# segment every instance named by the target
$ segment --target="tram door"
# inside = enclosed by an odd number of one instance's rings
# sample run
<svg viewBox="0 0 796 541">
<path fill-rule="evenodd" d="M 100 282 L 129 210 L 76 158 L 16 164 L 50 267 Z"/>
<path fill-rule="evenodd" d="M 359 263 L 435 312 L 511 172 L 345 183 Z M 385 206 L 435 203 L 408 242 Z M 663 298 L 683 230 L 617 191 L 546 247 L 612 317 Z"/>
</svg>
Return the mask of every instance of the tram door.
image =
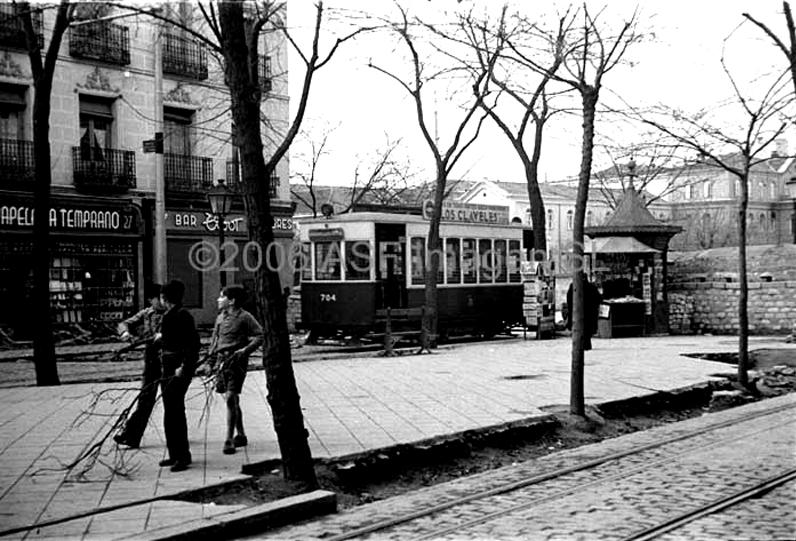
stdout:
<svg viewBox="0 0 796 541">
<path fill-rule="evenodd" d="M 404 224 L 375 224 L 376 254 L 377 307 L 403 308 L 407 306 L 406 278 L 405 274 L 406 264 L 406 228 Z"/>
</svg>

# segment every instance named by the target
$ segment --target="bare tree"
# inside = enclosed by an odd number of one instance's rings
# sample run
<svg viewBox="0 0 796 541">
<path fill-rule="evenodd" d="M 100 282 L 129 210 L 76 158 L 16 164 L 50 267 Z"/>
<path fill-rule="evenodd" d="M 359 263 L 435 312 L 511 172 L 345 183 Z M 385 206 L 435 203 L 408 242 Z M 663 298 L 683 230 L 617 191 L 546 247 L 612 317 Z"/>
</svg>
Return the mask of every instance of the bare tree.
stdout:
<svg viewBox="0 0 796 541">
<path fill-rule="evenodd" d="M 515 16 L 511 25 L 507 19 L 507 6 L 503 5 L 498 22 L 493 23 L 489 20 L 477 21 L 469 14 L 460 18 L 459 24 L 461 32 L 476 55 L 476 63 L 470 67 L 474 74 L 489 73 L 483 89 L 473 88 L 479 104 L 507 137 L 522 163 L 526 179 L 534 238 L 534 255 L 546 254 L 547 242 L 545 209 L 539 185 L 539 164 L 542 154 L 543 133 L 547 122 L 556 111 L 550 108 L 548 85 L 563 61 L 561 49 L 567 16 L 560 19 L 557 33 L 549 34 L 523 17 Z M 499 107 L 504 100 L 513 103 L 522 112 L 518 120 L 512 121 L 508 109 Z M 534 59 L 540 54 L 550 58 L 543 66 L 543 61 Z M 534 38 L 541 39 L 543 46 L 539 48 L 531 42 Z M 527 137 L 529 124 L 533 127 L 531 136 Z M 490 66 L 493 57 L 498 57 L 498 62 Z M 492 91 L 489 84 L 494 84 L 498 92 Z M 531 84 L 535 75 L 539 80 Z"/>
<path fill-rule="evenodd" d="M 690 175 L 692 163 L 682 159 L 682 145 L 673 146 L 663 145 L 647 134 L 641 137 L 643 142 L 627 145 L 620 143 L 615 144 L 604 143 L 598 146 L 600 152 L 606 156 L 611 163 L 610 167 L 591 173 L 604 200 L 611 209 L 615 209 L 623 192 L 630 186 L 645 195 L 644 202 L 646 206 L 662 200 L 687 184 L 691 182 Z"/>
<path fill-rule="evenodd" d="M 403 142 L 399 139 L 392 141 L 388 139 L 384 147 L 375 152 L 370 160 L 358 161 L 353 174 L 353 183 L 348 204 L 341 212 L 349 212 L 362 202 L 374 202 L 381 205 L 387 205 L 403 203 L 402 196 L 409 188 L 409 180 L 411 176 L 408 163 L 400 161 L 395 155 Z M 363 163 L 367 170 L 362 174 Z"/>
<path fill-rule="evenodd" d="M 446 195 L 446 184 L 451 171 L 465 152 L 477 138 L 485 117 L 473 121 L 479 107 L 477 98 L 462 106 L 462 116 L 451 124 L 454 128 L 453 140 L 447 148 L 443 147 L 431 132 L 425 112 L 424 87 L 451 74 L 451 68 L 444 68 L 429 74 L 432 69 L 428 56 L 420 54 L 418 47 L 419 39 L 415 32 L 434 29 L 416 19 L 411 23 L 407 10 L 397 4 L 401 19 L 395 22 L 388 22 L 389 29 L 396 34 L 408 52 L 411 64 L 411 75 L 408 81 L 389 69 L 370 63 L 371 67 L 398 83 L 409 95 L 413 102 L 417 122 L 423 137 L 433 157 L 435 173 L 432 210 L 430 219 L 426 250 L 429 255 L 425 270 L 425 308 L 422 325 L 421 339 L 422 351 L 436 346 L 438 318 L 438 296 L 436 280 L 441 251 L 440 225 L 443 201 Z M 480 88 L 488 77 L 488 73 L 480 73 L 472 80 L 472 89 Z M 476 125 L 468 136 L 465 131 L 474 121 Z M 495 55 L 491 62 L 497 60 Z"/>
<path fill-rule="evenodd" d="M 583 120 L 583 130 L 580 168 L 573 227 L 573 260 L 577 263 L 573 266 L 572 347 L 572 365 L 570 397 L 570 412 L 581 417 L 585 414 L 584 391 L 584 359 L 583 342 L 585 329 L 584 312 L 584 294 L 585 276 L 582 263 L 584 259 L 584 226 L 593 158 L 596 110 L 605 75 L 613 69 L 621 60 L 629 46 L 641 37 L 635 32 L 636 14 L 623 24 L 618 33 L 612 35 L 603 30 L 598 23 L 599 14 L 594 18 L 590 13 L 585 5 L 582 10 L 582 27 L 571 23 L 564 24 L 561 38 L 563 42 L 559 50 L 562 56 L 561 69 L 551 75 L 551 79 L 563 83 L 576 90 L 580 96 Z"/>
<path fill-rule="evenodd" d="M 49 281 L 50 277 L 50 256 L 49 225 L 50 193 L 52 181 L 50 146 L 49 139 L 52 84 L 63 35 L 71 21 L 73 9 L 68 0 L 62 0 L 57 9 L 56 17 L 44 59 L 37 35 L 33 27 L 31 14 L 33 9 L 41 12 L 45 9 L 40 6 L 33 7 L 27 3 L 14 4 L 15 11 L 22 23 L 33 80 L 34 91 L 33 116 L 33 137 L 35 169 L 34 200 L 34 212 L 37 217 L 33 226 L 33 289 L 32 310 L 40 316 L 34 330 L 34 364 L 38 386 L 60 384 L 56 361 L 50 305 Z"/>
<path fill-rule="evenodd" d="M 732 89 L 732 97 L 726 106 L 711 110 L 702 110 L 693 115 L 687 115 L 678 110 L 662 106 L 640 116 L 643 122 L 653 127 L 670 139 L 698 153 L 705 164 L 726 171 L 738 179 L 740 187 L 737 210 L 738 244 L 738 263 L 740 287 L 738 306 L 739 330 L 738 361 L 738 383 L 749 389 L 748 370 L 748 335 L 749 331 L 747 265 L 746 259 L 747 217 L 750 172 L 754 166 L 768 159 L 763 153 L 779 137 L 784 133 L 792 118 L 793 95 L 788 89 L 789 85 L 785 74 L 771 75 L 768 80 L 756 78 L 746 91 L 729 70 L 723 53 L 721 63 Z M 724 120 L 729 117 L 733 119 L 729 124 Z"/>
<path fill-rule="evenodd" d="M 796 28 L 789 3 L 786 0 L 783 4 L 783 10 L 787 31 L 787 44 L 775 33 L 771 30 L 769 26 L 753 17 L 748 13 L 743 13 L 743 17 L 750 21 L 761 29 L 774 43 L 779 50 L 786 56 L 791 76 L 792 83 L 796 90 Z"/>
<path fill-rule="evenodd" d="M 294 174 L 302 183 L 306 188 L 306 192 L 291 188 L 291 196 L 302 203 L 310 209 L 313 217 L 317 217 L 318 213 L 318 201 L 315 186 L 317 169 L 320 161 L 323 156 L 328 153 L 327 146 L 331 131 L 324 131 L 319 141 L 312 139 L 307 135 L 307 140 L 310 147 L 310 151 L 308 163 L 308 171 L 299 171 Z"/>
</svg>

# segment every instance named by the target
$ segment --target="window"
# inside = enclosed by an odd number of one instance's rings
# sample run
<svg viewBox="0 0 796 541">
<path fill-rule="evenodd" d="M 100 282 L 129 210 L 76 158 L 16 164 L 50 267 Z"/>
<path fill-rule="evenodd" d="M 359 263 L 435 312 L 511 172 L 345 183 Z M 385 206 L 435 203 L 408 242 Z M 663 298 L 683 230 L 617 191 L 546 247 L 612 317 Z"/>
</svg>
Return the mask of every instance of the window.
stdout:
<svg viewBox="0 0 796 541">
<path fill-rule="evenodd" d="M 360 241 L 345 241 L 345 279 L 351 281 L 368 280 L 370 276 L 371 250 L 369 241 L 362 240 Z"/>
<path fill-rule="evenodd" d="M 192 111 L 166 107 L 164 110 L 164 153 L 184 155 L 191 155 L 191 128 L 193 115 Z"/>
<path fill-rule="evenodd" d="M 113 117 L 111 100 L 90 98 L 82 96 L 80 100 L 80 128 L 81 132 L 80 145 L 81 159 L 87 161 L 105 161 L 105 151 L 113 147 L 112 142 L 112 133 Z"/>
<path fill-rule="evenodd" d="M 706 181 L 704 182 L 703 183 L 703 199 L 711 199 L 712 197 L 712 193 L 713 189 L 712 182 Z"/>
<path fill-rule="evenodd" d="M 476 243 L 475 239 L 462 239 L 462 264 L 463 282 L 466 284 L 476 283 Z"/>
<path fill-rule="evenodd" d="M 460 239 L 456 238 L 449 238 L 445 240 L 446 254 L 446 282 L 450 284 L 457 284 L 461 283 L 461 269 L 460 260 L 461 252 Z"/>
<path fill-rule="evenodd" d="M 508 268 L 509 282 L 516 283 L 521 282 L 521 276 L 520 272 L 521 268 L 522 254 L 521 245 L 519 240 L 510 240 L 508 244 Z"/>
<path fill-rule="evenodd" d="M 691 184 L 693 185 L 688 186 L 686 199 L 691 200 L 696 199 L 698 189 L 696 184 Z"/>
<path fill-rule="evenodd" d="M 567 213 L 566 217 L 567 223 L 566 221 L 567 226 L 567 230 L 572 230 L 573 228 L 574 213 L 573 210 L 568 210 Z"/>
<path fill-rule="evenodd" d="M 586 214 L 586 225 L 591 227 L 593 219 L 593 215 L 592 210 L 588 210 Z"/>
<path fill-rule="evenodd" d="M 312 269 L 311 253 L 312 246 L 310 242 L 301 243 L 300 249 L 295 266 L 296 270 L 300 270 L 300 275 L 301 281 L 311 281 L 313 276 Z"/>
<path fill-rule="evenodd" d="M 416 285 L 420 285 L 424 284 L 425 266 L 425 239 L 420 237 L 413 237 L 411 240 L 411 284 Z"/>
<path fill-rule="evenodd" d="M 321 241 L 315 242 L 315 264 L 316 272 L 315 276 L 317 280 L 341 280 L 341 274 L 340 241 Z"/>
<path fill-rule="evenodd" d="M 493 283 L 495 266 L 494 265 L 494 254 L 492 248 L 492 241 L 489 239 L 478 239 L 478 249 L 479 283 Z"/>
<path fill-rule="evenodd" d="M 761 230 L 766 231 L 767 229 L 767 224 L 765 214 L 761 212 L 759 215 L 759 226 Z"/>
<path fill-rule="evenodd" d="M 0 139 L 4 139 L 19 140 L 24 139 L 24 111 L 26 107 L 25 92 L 25 87 L 19 87 L 15 85 L 0 85 Z"/>
<path fill-rule="evenodd" d="M 508 281 L 507 262 L 507 240 L 494 240 L 494 260 L 496 272 L 495 275 L 495 281 L 499 283 L 505 283 Z"/>
<path fill-rule="evenodd" d="M 741 193 L 741 186 L 740 181 L 739 179 L 735 179 L 733 187 L 734 191 L 734 196 L 736 197 L 740 197 Z"/>
<path fill-rule="evenodd" d="M 552 231 L 554 223 L 553 212 L 552 208 L 547 211 L 548 220 L 547 227 L 548 231 Z"/>
<path fill-rule="evenodd" d="M 777 188 L 777 184 L 776 181 L 772 181 L 769 186 L 770 187 L 770 191 L 769 198 L 773 200 L 777 199 L 778 192 Z"/>
</svg>

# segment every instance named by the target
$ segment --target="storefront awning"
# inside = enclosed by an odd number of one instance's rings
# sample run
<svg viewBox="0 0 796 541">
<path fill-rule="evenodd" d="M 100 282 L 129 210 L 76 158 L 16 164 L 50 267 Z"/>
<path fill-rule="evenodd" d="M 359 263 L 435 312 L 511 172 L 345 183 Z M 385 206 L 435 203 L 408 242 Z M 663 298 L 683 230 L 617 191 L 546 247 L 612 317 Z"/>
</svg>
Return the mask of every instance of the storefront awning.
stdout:
<svg viewBox="0 0 796 541">
<path fill-rule="evenodd" d="M 600 237 L 593 239 L 586 239 L 585 248 L 585 253 L 659 253 L 660 251 L 645 244 L 633 237 L 629 236 L 608 236 L 606 237 Z"/>
</svg>

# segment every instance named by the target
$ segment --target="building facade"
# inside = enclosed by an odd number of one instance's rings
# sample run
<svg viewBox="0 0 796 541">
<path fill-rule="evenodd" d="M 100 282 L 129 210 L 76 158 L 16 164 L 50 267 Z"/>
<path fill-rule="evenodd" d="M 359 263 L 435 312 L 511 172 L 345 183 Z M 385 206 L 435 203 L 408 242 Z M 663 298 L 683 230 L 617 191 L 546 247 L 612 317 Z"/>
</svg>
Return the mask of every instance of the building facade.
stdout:
<svg viewBox="0 0 796 541">
<path fill-rule="evenodd" d="M 143 305 L 143 283 L 153 276 L 154 229 L 158 219 L 165 225 L 167 244 L 167 279 L 178 278 L 187 283 L 186 302 L 200 324 L 213 321 L 219 285 L 219 271 L 191 263 L 191 249 L 197 242 L 218 243 L 218 222 L 208 206 L 206 192 L 221 178 L 232 191 L 237 190 L 241 179 L 222 68 L 202 43 L 176 26 L 157 24 L 148 16 L 131 14 L 114 19 L 96 20 L 126 13 L 103 3 L 79 4 L 75 21 L 65 33 L 55 70 L 51 102 L 50 131 L 52 179 L 50 287 L 54 322 L 84 327 L 111 326 Z M 30 296 L 34 173 L 32 133 L 33 84 L 22 28 L 11 3 L 0 5 L 0 236 L 0 325 L 21 337 L 35 322 L 24 319 L 16 308 Z M 288 123 L 286 51 L 283 39 L 274 33 L 262 38 L 261 77 L 264 92 L 263 113 L 277 130 Z M 238 196 L 223 226 L 227 234 L 228 282 L 251 282 L 251 265 L 240 265 L 247 243 L 243 204 Z M 288 250 L 292 237 L 292 211 L 287 180 L 288 164 L 286 159 L 269 180 L 277 236 Z M 169 15 L 189 27 L 202 30 L 200 13 L 192 3 L 168 3 Z M 46 48 L 54 21 L 55 9 L 43 9 L 34 15 L 34 26 Z M 166 208 L 165 216 L 155 216 L 156 172 L 161 158 Z M 162 132 L 162 154 L 144 151 L 144 141 L 155 141 L 157 132 Z M 271 150 L 264 136 L 266 158 Z"/>
</svg>

